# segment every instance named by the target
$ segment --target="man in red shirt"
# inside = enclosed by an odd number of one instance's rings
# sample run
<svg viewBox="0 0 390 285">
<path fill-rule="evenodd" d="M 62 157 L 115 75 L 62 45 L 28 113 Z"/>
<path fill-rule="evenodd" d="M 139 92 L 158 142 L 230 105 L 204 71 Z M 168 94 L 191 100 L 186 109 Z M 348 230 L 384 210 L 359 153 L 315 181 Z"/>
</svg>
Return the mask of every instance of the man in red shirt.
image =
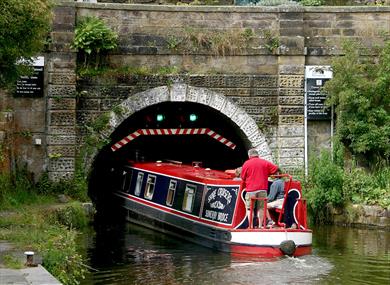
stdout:
<svg viewBox="0 0 390 285">
<path fill-rule="evenodd" d="M 246 203 L 248 219 L 250 215 L 250 202 L 252 197 L 263 198 L 267 198 L 268 180 L 268 176 L 276 173 L 279 169 L 279 167 L 268 161 L 260 158 L 257 149 L 250 149 L 248 152 L 249 159 L 244 163 L 242 167 L 241 178 L 242 180 L 241 185 L 241 189 L 246 191 L 245 199 Z M 254 206 L 258 205 L 257 206 L 257 214 L 259 221 L 259 228 L 263 221 L 264 202 L 257 200 Z"/>
</svg>

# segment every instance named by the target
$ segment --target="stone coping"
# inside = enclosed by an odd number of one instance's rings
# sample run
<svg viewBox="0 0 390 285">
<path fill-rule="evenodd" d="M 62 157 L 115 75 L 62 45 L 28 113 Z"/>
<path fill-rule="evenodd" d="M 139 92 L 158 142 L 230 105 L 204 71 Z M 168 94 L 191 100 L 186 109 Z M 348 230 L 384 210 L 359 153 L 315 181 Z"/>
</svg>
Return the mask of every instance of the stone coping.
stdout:
<svg viewBox="0 0 390 285">
<path fill-rule="evenodd" d="M 373 12 L 377 13 L 381 12 L 386 13 L 390 12 L 390 6 L 324 6 L 312 7 L 295 5 L 297 6 L 236 6 L 197 6 L 165 5 L 143 4 L 133 4 L 111 3 L 94 3 L 72 2 L 68 0 L 54 0 L 58 5 L 67 6 L 71 6 L 79 8 L 101 9 L 108 10 L 121 10 L 144 11 L 188 12 L 203 12 L 205 13 L 210 12 L 247 13 L 262 12 L 266 13 L 295 12 L 322 13 L 326 12 L 331 13 L 368 13 Z"/>
</svg>

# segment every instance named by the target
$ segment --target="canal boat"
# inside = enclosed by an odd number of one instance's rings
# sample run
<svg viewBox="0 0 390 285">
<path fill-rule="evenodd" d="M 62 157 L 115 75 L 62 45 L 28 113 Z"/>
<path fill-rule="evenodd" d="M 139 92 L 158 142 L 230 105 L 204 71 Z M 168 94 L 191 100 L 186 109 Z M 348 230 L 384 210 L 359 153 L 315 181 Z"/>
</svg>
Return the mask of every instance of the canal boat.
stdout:
<svg viewBox="0 0 390 285">
<path fill-rule="evenodd" d="M 230 173 L 201 167 L 201 163 L 195 162 L 189 166 L 177 161 L 158 161 L 156 162 L 130 162 L 119 171 L 119 184 L 115 193 L 126 211 L 127 219 L 131 222 L 205 246 L 235 255 L 248 255 L 262 257 L 276 257 L 285 255 L 298 256 L 311 254 L 312 238 L 312 231 L 307 228 L 306 213 L 306 204 L 302 196 L 300 183 L 287 174 L 279 177 L 284 180 L 285 198 L 281 209 L 276 209 L 270 213 L 275 224 L 269 227 L 263 220 L 259 226 L 253 214 L 248 217 L 244 201 L 245 191 L 240 190 L 240 182 Z"/>
</svg>

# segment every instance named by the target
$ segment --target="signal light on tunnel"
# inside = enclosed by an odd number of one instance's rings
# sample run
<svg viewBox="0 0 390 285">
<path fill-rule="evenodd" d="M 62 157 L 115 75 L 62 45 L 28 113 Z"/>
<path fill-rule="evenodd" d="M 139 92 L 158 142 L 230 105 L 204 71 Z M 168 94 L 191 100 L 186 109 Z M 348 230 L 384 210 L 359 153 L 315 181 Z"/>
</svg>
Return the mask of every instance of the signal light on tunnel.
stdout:
<svg viewBox="0 0 390 285">
<path fill-rule="evenodd" d="M 195 114 L 190 114 L 189 117 L 189 119 L 191 122 L 195 122 L 198 118 L 199 117 Z"/>
<path fill-rule="evenodd" d="M 163 121 L 165 118 L 166 117 L 162 114 L 157 114 L 156 116 L 156 120 L 159 122 Z"/>
</svg>

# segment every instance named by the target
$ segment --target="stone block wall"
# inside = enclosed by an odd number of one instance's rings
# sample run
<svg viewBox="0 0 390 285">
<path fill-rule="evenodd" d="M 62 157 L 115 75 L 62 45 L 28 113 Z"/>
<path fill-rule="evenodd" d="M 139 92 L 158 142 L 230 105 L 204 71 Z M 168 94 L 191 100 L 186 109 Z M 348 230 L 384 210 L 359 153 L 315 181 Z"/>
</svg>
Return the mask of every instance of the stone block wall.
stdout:
<svg viewBox="0 0 390 285">
<path fill-rule="evenodd" d="M 70 49 L 70 44 L 73 39 L 76 20 L 76 11 L 74 6 L 56 6 L 53 10 L 54 14 L 53 29 L 51 33 L 52 43 L 49 47 L 50 51 L 47 56 L 48 83 L 46 101 L 47 101 L 46 134 L 47 155 L 49 178 L 53 180 L 67 179 L 73 176 L 75 168 L 76 146 L 76 72 L 76 53 Z"/>
<path fill-rule="evenodd" d="M 137 5 L 107 3 L 79 3 L 71 1 L 58 1 L 54 9 L 53 29 L 51 33 L 52 43 L 46 56 L 46 78 L 45 101 L 40 101 L 43 118 L 24 116 L 24 123 L 30 120 L 32 125 L 43 125 L 38 133 L 45 137 L 43 150 L 44 154 L 26 154 L 27 159 L 40 157 L 43 168 L 48 168 L 52 180 L 73 176 L 77 147 L 82 139 L 80 127 L 137 93 L 173 82 L 182 82 L 192 86 L 206 88 L 226 96 L 247 112 L 264 132 L 276 161 L 284 168 L 303 168 L 304 162 L 304 65 L 330 65 L 332 57 L 341 55 L 341 43 L 346 39 L 360 39 L 369 46 L 382 41 L 381 31 L 390 31 L 390 7 L 249 7 L 219 6 L 213 7 L 191 6 Z M 111 79 L 76 78 L 76 52 L 69 47 L 74 35 L 76 21 L 86 16 L 96 16 L 104 20 L 119 36 L 119 47 L 109 55 L 108 62 L 111 67 L 129 66 L 156 69 L 169 66 L 177 67 L 178 75 L 162 75 L 146 76 L 131 74 Z M 309 143 L 313 148 L 320 140 L 321 146 L 327 146 L 330 129 L 319 122 L 312 121 L 309 127 Z M 221 35 L 227 42 L 219 48 L 211 45 L 211 37 Z M 243 41 L 241 36 L 249 31 L 250 35 Z"/>
</svg>

